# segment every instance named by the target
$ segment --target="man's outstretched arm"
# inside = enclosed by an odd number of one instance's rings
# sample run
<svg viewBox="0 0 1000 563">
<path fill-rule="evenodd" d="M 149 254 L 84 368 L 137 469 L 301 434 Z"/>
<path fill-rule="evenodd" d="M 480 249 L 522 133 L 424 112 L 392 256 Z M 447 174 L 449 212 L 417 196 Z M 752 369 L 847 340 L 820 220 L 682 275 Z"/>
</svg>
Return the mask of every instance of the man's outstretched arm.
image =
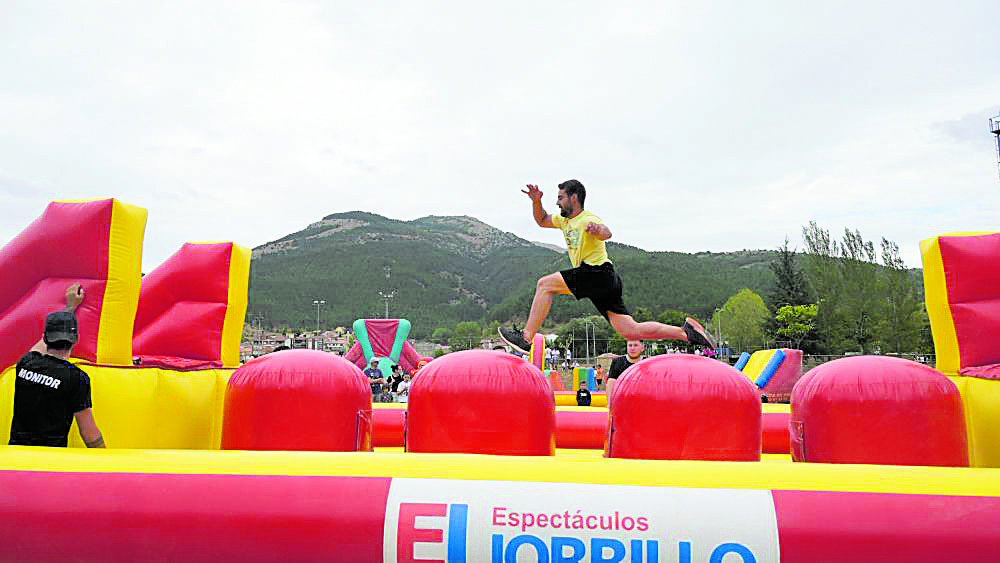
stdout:
<svg viewBox="0 0 1000 563">
<path fill-rule="evenodd" d="M 541 202 L 541 198 L 543 194 L 536 185 L 528 184 L 526 189 L 521 192 L 527 194 L 532 201 L 533 215 L 536 222 L 540 227 L 547 228 L 554 228 L 555 226 L 550 215 L 543 208 Z"/>
<path fill-rule="evenodd" d="M 587 224 L 586 231 L 599 240 L 605 241 L 611 238 L 612 234 L 609 228 L 605 225 L 601 223 L 594 223 L 592 222 Z"/>
</svg>

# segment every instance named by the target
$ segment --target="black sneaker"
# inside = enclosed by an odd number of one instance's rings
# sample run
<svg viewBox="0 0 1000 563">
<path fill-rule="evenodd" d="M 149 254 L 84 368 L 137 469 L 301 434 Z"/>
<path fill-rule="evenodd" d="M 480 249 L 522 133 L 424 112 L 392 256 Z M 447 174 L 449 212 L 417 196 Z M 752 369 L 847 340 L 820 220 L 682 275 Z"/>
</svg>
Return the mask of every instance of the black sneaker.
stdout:
<svg viewBox="0 0 1000 563">
<path fill-rule="evenodd" d="M 531 346 L 524 338 L 521 332 L 504 327 L 498 327 L 498 332 L 502 340 L 503 340 L 514 349 L 522 354 L 529 354 Z"/>
<path fill-rule="evenodd" d="M 688 342 L 694 345 L 698 345 L 712 349 L 716 348 L 713 340 L 700 323 L 693 318 L 688 317 L 682 327 L 687 337 Z"/>
</svg>

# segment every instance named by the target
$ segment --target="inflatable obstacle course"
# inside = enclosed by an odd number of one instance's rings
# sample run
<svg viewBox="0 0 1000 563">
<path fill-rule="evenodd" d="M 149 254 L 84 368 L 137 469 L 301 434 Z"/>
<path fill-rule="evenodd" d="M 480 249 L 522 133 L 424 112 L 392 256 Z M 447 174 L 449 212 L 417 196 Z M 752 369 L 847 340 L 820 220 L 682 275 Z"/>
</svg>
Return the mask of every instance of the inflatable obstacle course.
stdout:
<svg viewBox="0 0 1000 563">
<path fill-rule="evenodd" d="M 1000 282 L 1000 233 L 966 233 L 943 235 L 922 241 L 920 245 L 924 269 L 925 302 L 933 336 L 938 370 L 952 378 L 963 398 L 968 435 L 969 453 L 973 465 L 979 467 L 1000 467 L 1000 345 Z"/>
<path fill-rule="evenodd" d="M 0 541 L 7 559 L 32 561 L 201 560 L 208 553 L 218 560 L 457 561 L 914 561 L 973 560 L 1000 551 L 1000 476 L 999 469 L 856 464 L 841 444 L 861 432 L 879 433 L 881 416 L 910 431 L 906 455 L 924 431 L 947 438 L 933 452 L 953 454 L 963 429 L 947 388 L 911 377 L 870 377 L 886 365 L 835 366 L 834 383 L 844 376 L 901 394 L 904 409 L 868 388 L 861 395 L 880 409 L 868 413 L 814 373 L 794 413 L 805 442 L 803 462 L 787 463 L 787 455 L 768 457 L 766 444 L 781 425 L 782 405 L 760 405 L 748 380 L 717 361 L 693 357 L 666 358 L 639 365 L 611 409 L 558 409 L 542 373 L 528 362 L 483 351 L 458 352 L 424 366 L 414 380 L 410 404 L 372 409 L 369 389 L 354 366 L 296 359 L 297 351 L 282 352 L 247 364 L 238 378 L 231 369 L 169 369 L 131 365 L 131 349 L 120 365 L 81 364 L 93 379 L 95 412 L 110 447 L 108 451 L 0 446 L 0 490 L 11 491 L 0 511 Z M 370 420 L 372 446 L 383 440 L 406 444 L 407 453 L 367 452 L 365 421 Z M 934 404 L 933 418 L 897 417 L 924 404 Z M 822 413 L 829 403 L 849 414 L 850 425 Z M 601 435 L 609 452 L 633 459 L 602 458 L 593 445 Z M 213 321 L 186 327 L 196 333 L 219 329 L 219 315 Z M 14 377 L 9 369 L 0 378 L 0 390 L 10 391 Z M 762 461 L 704 461 L 746 455 Z M 722 426 L 715 449 L 708 429 Z M 213 267 L 208 275 L 226 277 L 230 270 Z M 811 460 L 817 452 L 833 456 L 821 464 Z M 931 397 L 915 393 L 917 387 L 938 390 Z M 591 450 L 554 450 L 561 443 Z M 867 451 L 882 447 L 864 436 Z M 252 448 L 218 451 L 224 434 L 226 447 Z M 134 317 L 123 334 L 134 335 Z M 887 463 L 913 462 L 899 456 Z"/>
<path fill-rule="evenodd" d="M 369 365 L 373 357 L 379 360 L 379 368 L 386 377 L 391 376 L 391 366 L 399 364 L 407 373 L 416 370 L 421 361 L 429 362 L 432 358 L 420 356 L 408 341 L 411 324 L 407 319 L 357 319 L 352 326 L 357 341 L 344 357 L 364 371 Z"/>
<path fill-rule="evenodd" d="M 176 369 L 235 368 L 240 364 L 240 343 L 247 306 L 248 282 L 251 250 L 230 242 L 217 243 L 187 243 L 165 262 L 144 277 L 138 302 L 132 340 L 133 354 L 141 365 L 158 365 Z M 199 327 L 199 331 L 192 331 L 190 327 Z"/>
<path fill-rule="evenodd" d="M 751 355 L 745 352 L 742 353 L 734 367 L 739 370 L 762 391 L 769 401 L 776 402 L 788 402 L 793 387 L 802 375 L 802 351 L 793 349 L 771 349 L 756 351 Z"/>
<path fill-rule="evenodd" d="M 577 367 L 573 369 L 572 391 L 579 389 L 581 381 L 586 381 L 589 390 L 593 391 L 597 389 L 596 380 L 596 371 L 594 368 L 584 367 Z"/>
</svg>

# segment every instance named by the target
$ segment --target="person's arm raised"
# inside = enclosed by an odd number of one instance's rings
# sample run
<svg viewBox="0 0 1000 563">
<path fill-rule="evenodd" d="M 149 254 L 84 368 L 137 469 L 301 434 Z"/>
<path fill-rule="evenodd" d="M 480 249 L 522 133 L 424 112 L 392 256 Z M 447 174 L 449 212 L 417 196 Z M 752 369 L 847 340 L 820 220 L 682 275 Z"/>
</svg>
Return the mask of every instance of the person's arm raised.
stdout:
<svg viewBox="0 0 1000 563">
<path fill-rule="evenodd" d="M 540 227 L 547 228 L 553 228 L 557 225 L 553 223 L 551 215 L 546 212 L 542 207 L 541 200 L 543 193 L 536 185 L 528 184 L 526 189 L 521 192 L 527 194 L 532 201 L 533 212 L 533 216 L 536 222 Z"/>
<path fill-rule="evenodd" d="M 67 312 L 74 313 L 79 306 L 83 302 L 85 293 L 80 283 L 75 283 L 68 287 L 65 293 L 66 305 L 65 311 Z"/>
</svg>

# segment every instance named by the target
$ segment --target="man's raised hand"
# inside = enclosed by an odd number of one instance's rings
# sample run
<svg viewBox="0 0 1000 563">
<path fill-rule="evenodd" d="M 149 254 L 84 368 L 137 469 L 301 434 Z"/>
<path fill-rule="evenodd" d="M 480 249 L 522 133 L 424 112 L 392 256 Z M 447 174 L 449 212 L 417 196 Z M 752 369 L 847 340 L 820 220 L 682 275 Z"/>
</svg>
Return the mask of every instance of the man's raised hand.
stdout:
<svg viewBox="0 0 1000 563">
<path fill-rule="evenodd" d="M 543 192 L 539 189 L 537 185 L 529 184 L 527 186 L 528 190 L 520 190 L 529 196 L 533 201 L 537 201 L 541 199 Z"/>
<path fill-rule="evenodd" d="M 65 293 L 66 307 L 66 312 L 74 312 L 79 305 L 83 302 L 85 295 L 84 291 L 80 283 L 74 283 L 67 288 Z"/>
</svg>

